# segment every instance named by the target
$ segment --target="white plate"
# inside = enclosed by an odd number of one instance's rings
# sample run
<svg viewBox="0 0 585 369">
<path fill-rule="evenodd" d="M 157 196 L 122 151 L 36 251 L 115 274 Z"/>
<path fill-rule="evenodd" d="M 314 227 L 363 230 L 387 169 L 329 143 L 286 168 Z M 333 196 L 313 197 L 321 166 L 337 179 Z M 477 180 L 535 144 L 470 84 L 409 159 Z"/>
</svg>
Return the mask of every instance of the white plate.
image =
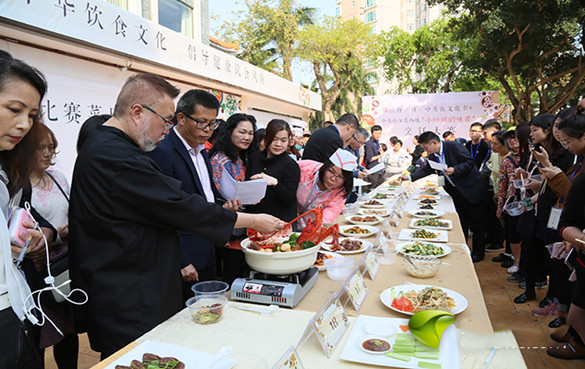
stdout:
<svg viewBox="0 0 585 369">
<path fill-rule="evenodd" d="M 332 257 L 333 258 L 343 258 L 344 256 L 334 252 L 326 251 L 319 251 L 320 253 L 328 255 Z M 313 265 L 316 266 L 319 271 L 325 271 L 326 269 L 326 267 L 324 265 L 320 266 Z M 325 243 L 321 243 L 320 245 L 324 248 Z"/>
<path fill-rule="evenodd" d="M 377 215 L 383 217 L 385 217 L 389 215 L 390 214 L 390 210 L 386 208 L 387 209 L 359 209 L 358 212 L 359 214 L 366 215 Z M 368 213 L 368 211 L 372 211 L 376 212 L 376 214 L 372 214 Z M 380 214 L 377 213 L 380 212 Z"/>
<path fill-rule="evenodd" d="M 421 291 L 427 287 L 433 287 L 442 289 L 447 295 L 455 300 L 455 306 L 452 310 L 451 313 L 455 315 L 460 313 L 464 311 L 468 306 L 468 302 L 465 297 L 458 293 L 453 291 L 446 288 L 427 285 L 408 284 L 410 285 L 405 285 L 395 286 L 387 289 L 382 292 L 380 296 L 381 302 L 389 308 L 397 312 L 409 315 L 415 315 L 411 312 L 405 312 L 397 309 L 391 306 L 393 300 L 400 292 L 417 291 Z"/>
<path fill-rule="evenodd" d="M 433 230 L 425 228 L 419 229 L 401 229 L 399 235 L 399 240 L 406 241 L 417 241 L 438 242 L 448 242 L 448 231 L 443 231 Z M 424 238 L 413 238 L 412 235 L 414 232 L 421 229 L 430 232 L 437 234 L 437 238 L 428 239 Z"/>
<path fill-rule="evenodd" d="M 420 205 L 428 205 L 428 203 L 424 202 L 423 202 L 420 200 L 418 200 L 417 204 Z M 431 203 L 430 205 L 434 206 L 438 206 L 438 202 L 439 201 L 435 200 L 429 199 L 436 202 Z"/>
<path fill-rule="evenodd" d="M 451 253 L 452 249 L 448 246 L 443 244 L 439 244 L 431 242 L 421 241 L 422 242 L 428 243 L 443 248 L 443 249 L 445 253 L 441 255 L 430 255 L 428 256 L 443 257 Z M 404 253 L 402 249 L 407 246 L 413 243 L 414 242 L 403 242 L 396 245 L 396 250 L 402 254 L 404 255 L 407 254 L 412 255 L 409 253 Z"/>
<path fill-rule="evenodd" d="M 415 199 L 419 200 L 428 199 L 432 199 L 438 201 L 440 198 L 440 196 L 436 195 L 430 195 L 422 194 L 415 197 Z"/>
<path fill-rule="evenodd" d="M 376 209 L 385 208 L 386 206 L 384 203 L 379 200 L 374 200 L 381 203 L 379 204 L 369 204 L 371 205 L 365 204 L 370 201 L 372 200 L 370 200 L 360 204 L 361 207 L 366 208 Z"/>
<path fill-rule="evenodd" d="M 354 226 L 356 225 L 346 225 L 344 226 L 340 226 L 339 229 L 339 234 L 340 234 L 347 237 L 358 238 L 363 238 L 372 236 L 376 235 L 379 230 L 377 227 L 366 225 Z M 369 231 L 369 233 L 361 234 L 347 233 L 346 230 L 347 230 L 354 227 L 358 227 L 365 230 Z"/>
<path fill-rule="evenodd" d="M 355 238 L 351 237 L 352 238 L 339 238 L 339 242 L 341 243 L 342 241 L 346 239 L 350 239 L 362 242 L 362 245 L 360 249 L 352 251 L 337 251 L 334 253 L 345 254 L 355 254 L 364 252 L 364 251 L 373 246 L 372 242 L 365 240 Z M 324 242 L 323 242 L 319 245 L 324 249 L 332 252 L 331 249 L 331 244 Z"/>
<path fill-rule="evenodd" d="M 440 222 L 447 223 L 447 226 L 445 227 L 433 226 L 429 226 L 415 225 L 416 223 L 427 219 L 412 219 L 409 225 L 409 227 L 414 228 L 423 228 L 441 230 L 451 230 L 453 227 L 452 221 L 447 219 L 443 219 L 439 221 L 442 221 Z"/>
<path fill-rule="evenodd" d="M 393 192 L 377 192 L 374 194 L 369 195 L 369 198 L 373 200 L 381 201 L 388 200 L 386 201 L 393 200 L 399 195 L 397 193 Z M 377 198 L 375 197 L 379 194 L 387 197 L 384 198 Z"/>
<path fill-rule="evenodd" d="M 445 214 L 443 211 L 435 210 L 419 209 L 415 209 L 417 210 L 411 210 L 407 212 L 413 216 L 413 217 L 420 218 L 424 219 L 437 218 Z M 434 214 L 424 215 L 417 215 L 417 213 L 422 212 L 427 212 L 432 213 Z"/>
<path fill-rule="evenodd" d="M 346 219 L 349 222 L 355 225 L 374 225 L 379 223 L 382 222 L 383 218 L 381 216 L 373 215 L 369 215 L 367 216 L 372 216 L 376 218 L 378 220 L 374 221 L 368 222 L 355 221 L 351 219 L 354 217 L 362 217 L 365 215 L 350 215 L 352 216 L 347 216 Z"/>
</svg>

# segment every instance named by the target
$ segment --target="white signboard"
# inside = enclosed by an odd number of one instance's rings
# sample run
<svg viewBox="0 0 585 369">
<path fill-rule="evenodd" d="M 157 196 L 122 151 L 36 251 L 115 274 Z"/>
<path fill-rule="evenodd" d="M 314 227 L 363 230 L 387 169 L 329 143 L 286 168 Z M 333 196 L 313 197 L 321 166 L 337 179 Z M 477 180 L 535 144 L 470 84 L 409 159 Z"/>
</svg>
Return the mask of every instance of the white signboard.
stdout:
<svg viewBox="0 0 585 369">
<path fill-rule="evenodd" d="M 452 131 L 456 137 L 463 137 L 468 139 L 469 126 L 476 121 L 482 123 L 489 119 L 497 118 L 498 106 L 498 91 L 480 91 L 478 92 L 463 92 L 436 94 L 419 94 L 397 95 L 367 96 L 363 98 L 362 125 L 368 129 L 375 124 L 382 126 L 383 131 L 382 142 L 387 143 L 390 136 L 398 136 L 403 142 L 404 146 L 410 146 L 414 135 L 418 135 L 425 131 L 433 131 L 441 137 L 444 131 Z"/>
</svg>

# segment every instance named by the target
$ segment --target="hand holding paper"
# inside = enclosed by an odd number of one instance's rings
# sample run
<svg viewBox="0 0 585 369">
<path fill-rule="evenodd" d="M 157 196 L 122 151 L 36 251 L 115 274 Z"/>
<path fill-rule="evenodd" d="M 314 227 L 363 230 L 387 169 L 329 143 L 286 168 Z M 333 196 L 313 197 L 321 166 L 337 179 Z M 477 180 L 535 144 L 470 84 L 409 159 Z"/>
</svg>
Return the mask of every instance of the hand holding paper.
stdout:
<svg viewBox="0 0 585 369">
<path fill-rule="evenodd" d="M 264 198 L 267 185 L 267 179 L 260 179 L 242 182 L 238 182 L 232 178 L 228 171 L 224 167 L 223 170 L 219 190 L 227 200 L 240 200 L 243 205 L 255 204 Z"/>
</svg>

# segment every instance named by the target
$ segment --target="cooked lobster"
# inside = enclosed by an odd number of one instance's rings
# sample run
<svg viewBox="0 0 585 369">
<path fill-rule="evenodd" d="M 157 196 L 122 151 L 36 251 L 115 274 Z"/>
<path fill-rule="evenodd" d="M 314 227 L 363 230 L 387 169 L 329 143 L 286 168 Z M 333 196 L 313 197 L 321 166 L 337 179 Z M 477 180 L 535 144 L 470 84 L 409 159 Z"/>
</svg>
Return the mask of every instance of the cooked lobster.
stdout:
<svg viewBox="0 0 585 369">
<path fill-rule="evenodd" d="M 275 244 L 280 244 L 289 238 L 292 233 L 292 224 L 297 221 L 314 213 L 314 220 L 308 219 L 305 227 L 296 242 L 300 245 L 306 241 L 310 241 L 317 245 L 331 235 L 333 239 L 330 250 L 335 251 L 339 250 L 338 229 L 338 224 L 334 224 L 330 227 L 327 227 L 322 224 L 323 212 L 321 207 L 318 207 L 298 216 L 298 217 L 289 222 L 278 232 L 266 233 L 261 233 L 249 227 L 247 232 L 249 239 L 263 248 L 272 248 Z"/>
</svg>

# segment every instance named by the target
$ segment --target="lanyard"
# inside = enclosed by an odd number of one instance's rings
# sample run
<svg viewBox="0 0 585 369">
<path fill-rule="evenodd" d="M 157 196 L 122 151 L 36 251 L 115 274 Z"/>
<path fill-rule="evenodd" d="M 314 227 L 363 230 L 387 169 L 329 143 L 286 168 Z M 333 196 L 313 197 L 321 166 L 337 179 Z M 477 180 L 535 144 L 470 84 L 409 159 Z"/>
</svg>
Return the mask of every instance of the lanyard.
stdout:
<svg viewBox="0 0 585 369">
<path fill-rule="evenodd" d="M 372 139 L 372 141 L 374 145 L 378 151 L 380 150 L 380 146 L 379 143 Z"/>
<path fill-rule="evenodd" d="M 491 151 L 491 147 L 490 147 L 484 158 L 483 163 L 485 163 L 490 156 Z"/>
<path fill-rule="evenodd" d="M 472 142 L 470 144 L 470 152 L 473 158 L 474 159 L 475 159 L 479 150 L 480 144 L 481 146 L 481 140 L 477 145 L 477 146 L 474 153 L 473 145 L 474 146 Z"/>
<path fill-rule="evenodd" d="M 573 179 L 577 172 L 579 172 L 583 165 L 583 163 L 581 163 L 578 168 L 574 171 L 570 178 L 571 183 Z"/>
<path fill-rule="evenodd" d="M 302 213 L 305 213 L 312 204 L 318 199 L 324 195 L 325 195 L 331 192 L 331 189 L 329 189 L 316 196 L 311 200 L 310 199 L 314 192 L 316 187 L 318 187 L 317 183 L 319 178 L 318 173 L 316 173 L 315 176 L 311 190 L 308 195 L 304 205 L 302 207 Z"/>
</svg>

